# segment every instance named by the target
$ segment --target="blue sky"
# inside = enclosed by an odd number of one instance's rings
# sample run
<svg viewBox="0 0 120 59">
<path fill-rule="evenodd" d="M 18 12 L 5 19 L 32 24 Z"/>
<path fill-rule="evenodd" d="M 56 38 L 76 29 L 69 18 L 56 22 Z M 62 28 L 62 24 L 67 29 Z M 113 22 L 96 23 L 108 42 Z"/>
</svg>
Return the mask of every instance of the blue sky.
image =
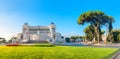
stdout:
<svg viewBox="0 0 120 59">
<path fill-rule="evenodd" d="M 17 33 L 22 32 L 22 25 L 26 22 L 27 22 L 31 25 L 44 25 L 42 26 L 48 25 L 52 22 L 54 22 L 56 24 L 57 28 L 57 32 L 59 32 L 63 35 L 67 36 L 72 35 L 84 35 L 83 29 L 87 26 L 87 24 L 83 26 L 77 24 L 77 20 L 81 13 L 92 10 L 100 10 L 104 12 L 109 15 L 113 16 L 115 20 L 115 24 L 114 22 L 113 27 L 116 29 L 120 28 L 119 24 L 120 20 L 120 0 L 0 0 L 0 36 L 6 38 Z"/>
</svg>

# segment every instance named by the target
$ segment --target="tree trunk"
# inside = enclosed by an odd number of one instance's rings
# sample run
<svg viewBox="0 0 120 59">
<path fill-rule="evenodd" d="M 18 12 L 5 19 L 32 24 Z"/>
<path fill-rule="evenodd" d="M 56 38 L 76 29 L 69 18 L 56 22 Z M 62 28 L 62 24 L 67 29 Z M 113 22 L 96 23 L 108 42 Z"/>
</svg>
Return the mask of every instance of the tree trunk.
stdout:
<svg viewBox="0 0 120 59">
<path fill-rule="evenodd" d="M 99 45 L 100 37 L 100 32 L 98 28 L 97 31 L 97 37 L 98 43 Z"/>
<path fill-rule="evenodd" d="M 97 32 L 96 27 L 93 23 L 92 26 L 93 26 L 95 31 L 94 36 L 96 42 L 96 34 Z"/>
<path fill-rule="evenodd" d="M 106 24 L 106 40 L 105 44 L 107 42 L 108 36 L 108 26 Z"/>
<path fill-rule="evenodd" d="M 95 28 L 95 32 L 97 36 L 98 45 L 99 44 L 100 38 L 100 24 L 99 23 L 96 25 L 93 24 L 94 30 Z"/>
<path fill-rule="evenodd" d="M 100 38 L 101 34 L 100 36 L 101 32 L 100 34 L 100 24 L 98 22 L 97 27 L 97 35 L 98 43 L 99 45 Z"/>
</svg>

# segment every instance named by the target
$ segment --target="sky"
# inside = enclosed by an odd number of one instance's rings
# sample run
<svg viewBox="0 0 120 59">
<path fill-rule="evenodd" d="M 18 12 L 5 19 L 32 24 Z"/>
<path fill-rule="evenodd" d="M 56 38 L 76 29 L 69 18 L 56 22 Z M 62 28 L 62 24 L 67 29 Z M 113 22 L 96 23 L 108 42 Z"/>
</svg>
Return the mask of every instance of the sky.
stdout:
<svg viewBox="0 0 120 59">
<path fill-rule="evenodd" d="M 105 12 L 106 14 L 114 17 L 115 21 L 113 24 L 114 29 L 118 29 L 120 28 L 119 24 L 120 20 L 120 0 L 0 0 L 0 37 L 3 37 L 7 39 L 12 36 L 18 33 L 22 32 L 22 26 L 26 21 L 29 25 L 36 26 L 40 25 L 42 26 L 46 26 L 53 22 L 56 24 L 56 31 L 60 33 L 64 36 L 79 35 L 84 35 L 84 31 L 83 33 L 84 28 L 89 24 L 83 25 L 78 25 L 77 22 L 78 18 L 80 15 L 81 14 L 88 11 L 92 11 L 99 10 Z"/>
</svg>

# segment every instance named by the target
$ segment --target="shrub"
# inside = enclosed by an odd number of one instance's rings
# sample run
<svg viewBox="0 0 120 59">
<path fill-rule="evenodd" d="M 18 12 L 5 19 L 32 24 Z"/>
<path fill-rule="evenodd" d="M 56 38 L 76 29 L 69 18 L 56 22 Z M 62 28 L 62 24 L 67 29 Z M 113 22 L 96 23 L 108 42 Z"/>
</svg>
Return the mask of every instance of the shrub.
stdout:
<svg viewBox="0 0 120 59">
<path fill-rule="evenodd" d="M 5 46 L 19 46 L 19 44 L 8 44 Z"/>
</svg>

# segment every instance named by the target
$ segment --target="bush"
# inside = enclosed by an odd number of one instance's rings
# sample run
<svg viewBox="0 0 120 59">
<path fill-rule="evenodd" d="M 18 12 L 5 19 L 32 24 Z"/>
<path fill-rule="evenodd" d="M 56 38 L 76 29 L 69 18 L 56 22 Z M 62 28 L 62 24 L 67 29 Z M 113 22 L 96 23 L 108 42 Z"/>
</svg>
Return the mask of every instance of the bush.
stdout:
<svg viewBox="0 0 120 59">
<path fill-rule="evenodd" d="M 19 44 L 8 44 L 5 46 L 19 46 Z"/>
</svg>

